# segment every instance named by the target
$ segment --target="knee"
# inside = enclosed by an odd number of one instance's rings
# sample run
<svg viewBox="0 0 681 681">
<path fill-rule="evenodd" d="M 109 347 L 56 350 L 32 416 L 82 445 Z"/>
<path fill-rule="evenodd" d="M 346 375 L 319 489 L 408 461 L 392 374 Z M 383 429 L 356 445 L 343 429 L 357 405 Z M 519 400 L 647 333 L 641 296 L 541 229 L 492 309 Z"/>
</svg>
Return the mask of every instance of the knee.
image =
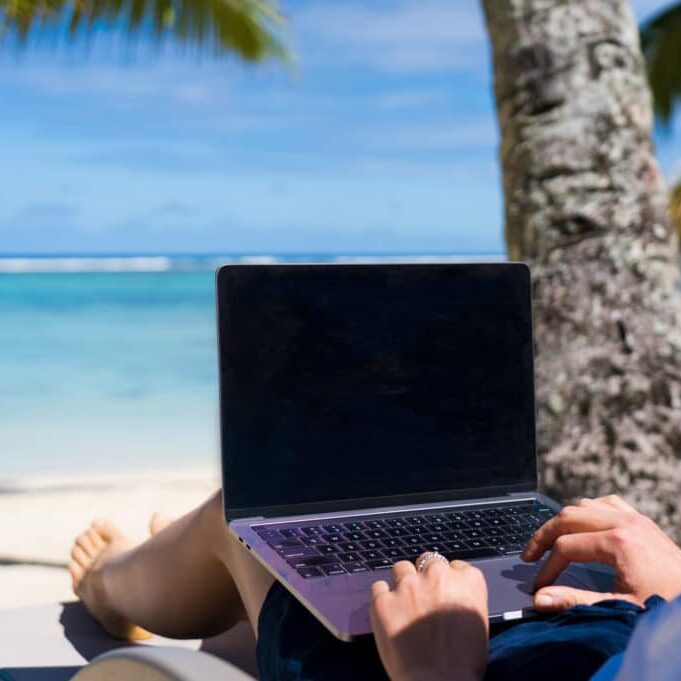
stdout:
<svg viewBox="0 0 681 681">
<path fill-rule="evenodd" d="M 222 491 L 218 490 L 199 508 L 199 519 L 202 530 L 206 537 L 210 540 L 218 540 L 225 535 L 227 527 L 224 517 L 222 495 Z"/>
</svg>

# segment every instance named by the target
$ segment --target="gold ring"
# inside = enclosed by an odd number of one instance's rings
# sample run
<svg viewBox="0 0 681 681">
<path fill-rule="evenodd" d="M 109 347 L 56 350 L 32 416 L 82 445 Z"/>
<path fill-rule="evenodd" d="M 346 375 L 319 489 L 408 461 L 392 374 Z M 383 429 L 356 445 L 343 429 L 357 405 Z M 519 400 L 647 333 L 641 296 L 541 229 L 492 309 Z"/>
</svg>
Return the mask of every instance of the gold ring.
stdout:
<svg viewBox="0 0 681 681">
<path fill-rule="evenodd" d="M 418 572 L 423 572 L 429 563 L 435 560 L 439 560 L 449 566 L 449 560 L 441 554 L 437 552 L 426 552 L 419 560 L 416 567 Z"/>
</svg>

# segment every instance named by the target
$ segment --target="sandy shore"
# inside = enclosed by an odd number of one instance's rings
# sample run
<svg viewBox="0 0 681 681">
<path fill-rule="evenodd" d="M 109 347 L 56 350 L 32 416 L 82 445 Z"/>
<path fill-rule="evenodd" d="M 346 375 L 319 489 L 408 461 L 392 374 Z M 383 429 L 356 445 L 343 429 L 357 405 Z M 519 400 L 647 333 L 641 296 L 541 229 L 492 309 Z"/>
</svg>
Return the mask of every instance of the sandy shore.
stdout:
<svg viewBox="0 0 681 681">
<path fill-rule="evenodd" d="M 73 598 L 66 565 L 73 540 L 95 517 L 108 517 L 134 538 L 143 539 L 148 533 L 147 526 L 150 515 L 156 510 L 176 517 L 196 506 L 220 486 L 218 470 L 192 470 L 158 470 L 152 473 L 79 476 L 0 480 L 0 608 L 37 604 Z"/>
</svg>

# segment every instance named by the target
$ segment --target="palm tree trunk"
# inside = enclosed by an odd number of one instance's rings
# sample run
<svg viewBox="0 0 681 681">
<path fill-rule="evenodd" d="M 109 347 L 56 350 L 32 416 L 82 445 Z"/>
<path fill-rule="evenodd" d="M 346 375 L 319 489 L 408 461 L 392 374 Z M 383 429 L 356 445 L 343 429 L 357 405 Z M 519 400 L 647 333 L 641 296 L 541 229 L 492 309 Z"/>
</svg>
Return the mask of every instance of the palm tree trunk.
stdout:
<svg viewBox="0 0 681 681">
<path fill-rule="evenodd" d="M 534 269 L 540 469 L 544 490 L 563 499 L 617 492 L 625 495 L 681 538 L 681 354 L 681 298 L 677 289 L 678 269 L 676 239 L 667 214 L 667 196 L 651 143 L 652 112 L 636 25 L 627 0 L 482 0 L 493 50 L 505 198 L 506 237 L 510 258 L 528 261 Z"/>
</svg>

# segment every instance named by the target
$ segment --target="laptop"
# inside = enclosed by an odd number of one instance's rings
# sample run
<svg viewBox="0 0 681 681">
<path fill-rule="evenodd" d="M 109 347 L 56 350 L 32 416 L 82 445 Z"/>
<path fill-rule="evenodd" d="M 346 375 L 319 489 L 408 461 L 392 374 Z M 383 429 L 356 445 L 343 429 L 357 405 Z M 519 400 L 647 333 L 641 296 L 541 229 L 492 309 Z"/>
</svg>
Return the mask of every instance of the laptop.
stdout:
<svg viewBox="0 0 681 681">
<path fill-rule="evenodd" d="M 521 263 L 419 264 L 367 264 L 225 265 L 217 271 L 222 463 L 225 518 L 231 532 L 253 556 L 338 638 L 348 641 L 371 632 L 369 610 L 371 583 L 390 578 L 390 568 L 396 560 L 411 560 L 428 550 L 476 564 L 488 580 L 490 621 L 505 621 L 532 616 L 532 582 L 539 566 L 522 563 L 519 555 L 531 534 L 559 510 L 560 505 L 537 491 L 531 281 L 529 269 Z M 612 588 L 612 572 L 597 567 L 576 565 L 563 572 L 560 583 L 595 590 Z"/>
</svg>

